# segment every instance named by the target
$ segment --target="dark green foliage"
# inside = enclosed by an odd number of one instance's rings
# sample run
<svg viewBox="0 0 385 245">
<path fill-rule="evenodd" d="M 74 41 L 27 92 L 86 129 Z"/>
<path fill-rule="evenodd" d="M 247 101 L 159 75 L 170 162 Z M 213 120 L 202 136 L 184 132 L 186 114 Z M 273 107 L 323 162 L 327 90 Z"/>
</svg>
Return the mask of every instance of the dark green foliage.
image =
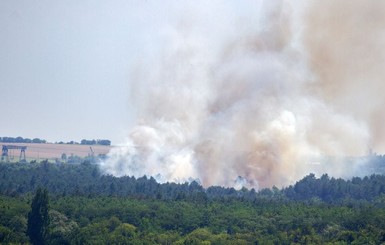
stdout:
<svg viewBox="0 0 385 245">
<path fill-rule="evenodd" d="M 287 198 L 295 200 L 311 200 L 317 198 L 328 203 L 340 203 L 349 200 L 364 200 L 369 201 L 374 199 L 381 195 L 385 194 L 385 175 L 373 175 L 363 178 L 355 177 L 349 180 L 331 178 L 326 174 L 322 175 L 321 178 L 316 178 L 313 173 L 299 181 L 293 186 L 283 189 L 283 192 Z"/>
<path fill-rule="evenodd" d="M 49 228 L 48 244 L 70 244 L 72 239 L 71 236 L 72 236 L 74 232 L 76 232 L 78 228 L 78 224 L 74 221 L 69 219 L 68 217 L 61 213 L 55 210 L 50 210 L 49 214 L 50 220 L 50 224 L 48 228 Z"/>
<path fill-rule="evenodd" d="M 153 177 L 147 178 L 146 176 L 136 179 L 137 178 L 127 176 L 119 178 L 107 175 L 100 175 L 98 166 L 89 162 L 84 162 L 81 164 L 68 164 L 60 163 L 54 164 L 46 162 L 25 164 L 20 163 L 12 164 L 0 164 L 0 172 L 3 178 L 0 178 L 0 189 L 0 194 L 13 195 L 19 195 L 32 192 L 38 186 L 44 186 L 53 195 L 74 195 L 97 196 L 101 195 L 106 196 L 128 196 L 140 198 L 177 199 L 199 201 L 207 199 L 207 195 L 204 189 L 196 182 L 182 184 L 168 183 L 159 185 Z M 233 189 L 220 188 L 224 190 L 216 195 L 213 191 L 211 196 L 220 195 L 227 193 L 236 197 L 238 193 Z"/>
<path fill-rule="evenodd" d="M 48 193 L 46 189 L 38 188 L 32 202 L 31 206 L 31 210 L 28 214 L 28 220 L 27 233 L 33 245 L 34 244 L 43 245 L 47 243 L 46 242 L 48 231 L 48 227 L 50 222 L 49 215 L 49 206 Z"/>
<path fill-rule="evenodd" d="M 89 197 L 68 196 L 53 198 L 50 203 L 52 207 L 50 214 L 51 220 L 49 232 L 46 237 L 47 244 L 225 244 L 345 244 L 350 242 L 354 244 L 381 244 L 385 236 L 385 209 L 370 203 L 355 207 L 349 207 L 341 205 L 309 204 L 292 201 L 268 200 L 264 198 L 257 198 L 255 202 L 247 202 L 239 200 L 225 201 L 209 201 L 205 203 L 195 203 L 190 201 L 172 200 L 138 199 L 118 197 Z M 12 223 L 23 223 L 22 215 L 29 198 L 0 196 L 0 205 L 14 205 L 19 208 L 4 209 L 0 226 L 0 243 L 23 243 L 22 230 L 14 233 Z M 13 220 L 10 213 L 20 213 L 19 219 Z"/>
<path fill-rule="evenodd" d="M 254 190 L 217 187 L 204 188 L 197 182 L 180 184 L 170 183 L 160 184 L 150 177 L 133 178 L 128 176 L 119 178 L 101 175 L 96 165 L 86 162 L 79 164 L 53 164 L 46 162 L 30 164 L 0 164 L 0 244 L 12 243 L 19 244 L 28 243 L 27 233 L 34 244 L 105 244 L 350 244 L 382 244 L 385 240 L 385 176 L 377 175 L 361 178 L 356 177 L 350 180 L 335 179 L 325 175 L 318 178 L 311 174 L 289 187 L 281 190 L 275 187 L 271 189 Z M 33 198 L 33 192 L 38 185 L 47 189 L 39 189 Z M 50 194 L 50 212 L 43 211 L 48 209 L 48 190 Z"/>
<path fill-rule="evenodd" d="M 244 188 L 238 191 L 233 188 L 226 188 L 215 186 L 204 189 L 199 183 L 195 182 L 180 184 L 170 183 L 160 184 L 153 178 L 144 177 L 136 178 L 127 176 L 119 178 L 100 174 L 98 166 L 89 162 L 84 162 L 80 164 L 72 164 L 43 162 L 26 164 L 22 163 L 0 164 L 0 194 L 11 195 L 19 195 L 32 192 L 39 186 L 43 186 L 53 195 L 113 196 L 143 198 L 151 198 L 165 200 L 186 200 L 196 202 L 206 202 L 210 200 L 218 200 L 225 201 L 233 199 L 248 201 L 253 201 L 258 197 L 273 199 L 285 199 L 310 202 L 344 203 L 354 200 L 369 201 L 373 200 L 380 196 L 385 194 L 385 175 L 373 175 L 363 178 L 355 177 L 349 180 L 331 178 L 326 174 L 317 179 L 314 174 L 308 175 L 294 185 L 280 190 L 275 187 L 271 189 L 263 189 L 258 192 Z"/>
</svg>

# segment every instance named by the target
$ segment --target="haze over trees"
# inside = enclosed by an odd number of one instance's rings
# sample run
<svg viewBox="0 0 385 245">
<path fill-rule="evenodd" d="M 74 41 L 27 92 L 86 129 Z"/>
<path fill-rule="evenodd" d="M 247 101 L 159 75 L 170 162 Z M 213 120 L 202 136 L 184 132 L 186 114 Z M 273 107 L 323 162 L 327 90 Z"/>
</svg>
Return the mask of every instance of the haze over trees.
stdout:
<svg viewBox="0 0 385 245">
<path fill-rule="evenodd" d="M 385 175 L 373 175 L 362 178 L 357 177 L 347 180 L 330 177 L 326 174 L 318 178 L 311 173 L 290 187 L 257 190 L 243 188 L 239 190 L 215 186 L 204 188 L 197 182 L 180 184 L 170 183 L 159 184 L 151 177 L 136 178 L 128 176 L 118 178 L 101 174 L 97 165 L 87 162 L 80 164 L 53 164 L 44 161 L 40 163 L 20 164 L 0 164 L 0 243 L 24 244 L 29 241 L 35 244 L 42 244 L 39 239 L 44 239 L 45 244 L 312 244 L 380 244 L 385 241 Z"/>
<path fill-rule="evenodd" d="M 90 140 L 83 139 L 80 144 L 85 145 L 111 145 L 111 141 L 109 140 L 104 139 L 100 139 L 94 140 L 96 139 Z"/>
<path fill-rule="evenodd" d="M 119 177 L 101 174 L 97 165 L 87 161 L 80 164 L 73 164 L 59 163 L 55 164 L 44 161 L 40 163 L 33 162 L 29 164 L 17 163 L 6 163 L 0 164 L 0 194 L 15 196 L 27 194 L 33 192 L 40 186 L 45 188 L 53 195 L 83 195 L 110 196 L 144 198 L 155 198 L 164 200 L 201 198 L 206 199 L 218 199 L 228 198 L 254 200 L 257 196 L 272 197 L 280 196 L 293 201 L 306 201 L 316 199 L 329 204 L 342 203 L 349 200 L 371 201 L 385 194 L 385 175 L 373 175 L 362 178 L 356 177 L 348 180 L 330 177 L 326 173 L 317 179 L 314 174 L 309 174 L 293 185 L 280 189 L 276 188 L 256 190 L 244 188 L 240 190 L 215 186 L 204 188 L 196 181 L 181 184 L 171 183 L 160 184 L 152 177 L 145 176 L 138 178 L 129 176 Z"/>
<path fill-rule="evenodd" d="M 20 137 L 0 137 L 0 142 L 7 143 L 47 143 L 47 141 L 43 139 L 35 138 L 31 139 L 29 138 L 25 138 L 18 136 Z"/>
<path fill-rule="evenodd" d="M 40 143 L 45 144 L 43 143 L 48 143 L 47 140 L 36 138 L 31 139 L 29 138 L 24 138 L 19 136 L 17 137 L 0 137 L 0 142 L 7 143 Z M 82 139 L 80 143 L 75 141 L 64 142 L 62 141 L 56 143 L 61 144 L 73 144 L 92 145 L 104 145 L 108 146 L 111 145 L 111 141 L 106 139 L 99 139 L 95 140 L 95 139 L 92 140 Z"/>
</svg>

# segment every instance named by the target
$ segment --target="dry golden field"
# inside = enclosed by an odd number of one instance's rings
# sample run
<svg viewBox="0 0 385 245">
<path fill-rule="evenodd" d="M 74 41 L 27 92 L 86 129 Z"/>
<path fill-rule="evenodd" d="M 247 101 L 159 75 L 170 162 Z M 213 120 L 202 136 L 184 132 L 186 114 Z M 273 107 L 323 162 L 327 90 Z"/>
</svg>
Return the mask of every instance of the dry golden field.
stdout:
<svg viewBox="0 0 385 245">
<path fill-rule="evenodd" d="M 72 155 L 81 157 L 85 157 L 92 153 L 90 147 L 91 147 L 94 152 L 95 156 L 102 154 L 107 154 L 112 147 L 112 146 L 93 145 L 93 146 L 86 145 L 56 144 L 49 143 L 45 144 L 27 143 L 0 143 L 2 145 L 0 146 L 7 145 L 27 146 L 25 153 L 27 161 L 36 160 L 38 161 L 46 159 L 50 160 L 61 159 L 62 154 L 65 153 L 68 157 Z M 16 149 L 9 149 L 8 153 L 10 161 L 15 162 L 19 160 L 20 150 Z"/>
</svg>

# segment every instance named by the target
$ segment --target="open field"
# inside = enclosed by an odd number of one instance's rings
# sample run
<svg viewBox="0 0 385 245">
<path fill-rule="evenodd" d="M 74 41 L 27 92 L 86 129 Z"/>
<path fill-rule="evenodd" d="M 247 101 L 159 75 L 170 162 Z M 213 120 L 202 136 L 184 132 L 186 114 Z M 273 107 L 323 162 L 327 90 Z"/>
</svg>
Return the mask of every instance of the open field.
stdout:
<svg viewBox="0 0 385 245">
<path fill-rule="evenodd" d="M 96 156 L 100 154 L 107 154 L 112 147 L 113 146 L 94 145 L 92 146 L 87 145 L 55 144 L 49 143 L 45 144 L 27 143 L 0 143 L 1 146 L 6 145 L 28 146 L 25 152 L 27 161 L 36 160 L 42 160 L 46 159 L 50 160 L 61 159 L 62 154 L 65 153 L 68 157 L 72 155 L 81 157 L 85 157 L 92 153 L 90 148 L 91 146 L 94 153 Z M 20 150 L 16 149 L 10 149 L 8 152 L 9 158 L 11 162 L 15 162 L 19 160 Z"/>
</svg>

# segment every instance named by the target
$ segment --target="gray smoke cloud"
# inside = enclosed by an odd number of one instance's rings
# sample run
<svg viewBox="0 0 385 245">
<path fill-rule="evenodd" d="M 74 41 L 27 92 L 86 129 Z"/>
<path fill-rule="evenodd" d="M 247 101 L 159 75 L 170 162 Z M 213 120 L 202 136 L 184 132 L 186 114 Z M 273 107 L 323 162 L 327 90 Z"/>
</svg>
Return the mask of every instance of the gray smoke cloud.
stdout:
<svg viewBox="0 0 385 245">
<path fill-rule="evenodd" d="M 385 3 L 376 0 L 362 1 L 357 0 L 341 1 L 276 1 L 245 1 L 235 4 L 212 1 L 168 2 L 167 8 L 152 2 L 143 4 L 138 23 L 143 27 L 141 53 L 131 69 L 132 104 L 137 116 L 136 126 L 131 127 L 125 146 L 112 149 L 107 160 L 101 164 L 102 171 L 115 175 L 154 176 L 160 181 L 184 182 L 193 179 L 199 179 L 203 185 L 239 186 L 239 179 L 242 186 L 257 188 L 288 185 L 310 172 L 321 173 L 326 172 L 332 175 L 345 177 L 355 175 L 365 169 L 364 162 L 349 167 L 337 161 L 332 164 L 323 164 L 318 161 L 326 156 L 361 156 L 371 148 L 378 151 L 382 149 L 382 141 L 385 131 L 380 123 L 384 118 L 384 68 L 385 51 L 382 47 L 385 35 Z"/>
</svg>

